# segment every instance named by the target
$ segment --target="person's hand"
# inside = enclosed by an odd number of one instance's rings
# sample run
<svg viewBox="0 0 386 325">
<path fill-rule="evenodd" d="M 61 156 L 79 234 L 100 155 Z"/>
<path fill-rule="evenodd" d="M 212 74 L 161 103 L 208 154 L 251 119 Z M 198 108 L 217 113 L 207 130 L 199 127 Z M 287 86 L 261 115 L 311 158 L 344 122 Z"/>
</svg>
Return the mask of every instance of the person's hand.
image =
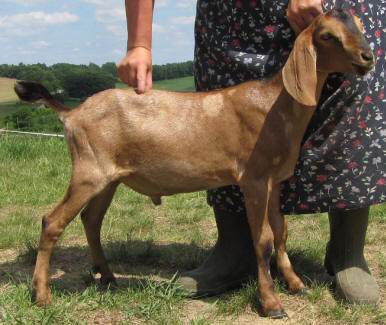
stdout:
<svg viewBox="0 0 386 325">
<path fill-rule="evenodd" d="M 127 51 L 126 55 L 117 66 L 119 78 L 128 85 L 138 89 L 138 93 L 144 93 L 152 88 L 152 60 L 151 51 L 144 47 L 135 47 Z"/>
<path fill-rule="evenodd" d="M 296 34 L 298 34 L 304 29 L 312 22 L 314 18 L 323 13 L 322 4 L 322 0 L 290 0 L 287 10 L 287 19 L 290 25 Z"/>
</svg>

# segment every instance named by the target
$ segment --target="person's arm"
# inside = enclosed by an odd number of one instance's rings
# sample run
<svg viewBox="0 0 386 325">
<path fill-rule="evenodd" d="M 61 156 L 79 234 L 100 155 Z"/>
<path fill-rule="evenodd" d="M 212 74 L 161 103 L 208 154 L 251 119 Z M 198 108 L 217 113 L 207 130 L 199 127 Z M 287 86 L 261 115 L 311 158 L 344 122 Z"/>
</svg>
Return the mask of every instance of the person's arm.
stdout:
<svg viewBox="0 0 386 325">
<path fill-rule="evenodd" d="M 322 4 L 322 0 L 290 0 L 287 10 L 287 19 L 290 25 L 297 35 L 310 24 L 314 18 L 323 13 Z"/>
<path fill-rule="evenodd" d="M 152 58 L 151 54 L 152 36 L 152 24 L 154 0 L 126 0 L 125 3 L 126 7 L 127 27 L 128 31 L 127 54 L 118 65 L 118 74 L 121 80 L 130 86 L 138 88 L 138 93 L 143 93 L 152 88 Z"/>
</svg>

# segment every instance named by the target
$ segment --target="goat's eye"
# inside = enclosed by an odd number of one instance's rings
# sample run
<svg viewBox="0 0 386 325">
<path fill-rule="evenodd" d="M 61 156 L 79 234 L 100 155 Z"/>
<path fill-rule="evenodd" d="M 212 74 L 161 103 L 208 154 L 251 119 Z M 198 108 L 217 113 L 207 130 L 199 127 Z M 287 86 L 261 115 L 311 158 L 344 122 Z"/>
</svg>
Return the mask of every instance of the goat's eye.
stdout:
<svg viewBox="0 0 386 325">
<path fill-rule="evenodd" d="M 329 40 L 333 38 L 333 35 L 332 34 L 327 32 L 327 33 L 320 34 L 322 35 L 320 36 L 322 40 Z"/>
</svg>

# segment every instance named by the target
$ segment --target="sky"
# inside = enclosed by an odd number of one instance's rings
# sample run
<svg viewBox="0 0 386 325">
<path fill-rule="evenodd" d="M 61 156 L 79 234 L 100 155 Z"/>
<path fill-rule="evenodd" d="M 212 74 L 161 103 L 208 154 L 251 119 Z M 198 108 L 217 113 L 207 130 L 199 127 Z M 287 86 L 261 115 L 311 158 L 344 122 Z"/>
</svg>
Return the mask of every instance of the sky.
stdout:
<svg viewBox="0 0 386 325">
<path fill-rule="evenodd" d="M 17 64 L 21 62 L 26 64 L 43 63 L 50 65 L 57 63 L 89 64 L 91 62 L 101 65 L 106 62 L 119 62 L 125 54 L 127 38 L 125 9 L 123 0 L 0 0 L 0 64 Z M 153 23 L 153 64 L 160 64 L 182 62 L 193 59 L 193 51 L 194 39 L 193 30 L 196 0 L 155 0 L 155 5 Z"/>
</svg>

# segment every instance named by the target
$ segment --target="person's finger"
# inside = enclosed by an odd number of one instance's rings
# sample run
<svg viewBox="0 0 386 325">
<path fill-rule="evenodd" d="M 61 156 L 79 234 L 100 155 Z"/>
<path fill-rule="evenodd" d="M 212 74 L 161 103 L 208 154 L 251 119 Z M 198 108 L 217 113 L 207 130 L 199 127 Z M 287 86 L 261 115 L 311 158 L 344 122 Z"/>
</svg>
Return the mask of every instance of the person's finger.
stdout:
<svg viewBox="0 0 386 325">
<path fill-rule="evenodd" d="M 288 21 L 291 27 L 295 33 L 296 35 L 300 33 L 302 31 L 302 27 L 304 23 L 299 17 L 296 17 L 296 19 L 293 17 L 289 16 L 288 19 Z"/>
<path fill-rule="evenodd" d="M 302 30 L 309 26 L 314 19 L 315 17 L 312 13 L 308 12 L 304 12 L 301 16 L 303 24 L 302 23 L 302 27 L 301 25 Z"/>
<path fill-rule="evenodd" d="M 146 72 L 146 66 L 144 65 L 139 65 L 137 71 L 136 76 L 136 80 L 138 91 L 138 93 L 142 94 L 143 93 L 146 91 L 146 79 L 147 81 Z"/>
<path fill-rule="evenodd" d="M 137 74 L 136 69 L 132 68 L 128 70 L 128 85 L 135 88 L 136 86 L 137 88 Z"/>
<path fill-rule="evenodd" d="M 119 63 L 117 71 L 118 71 L 118 75 L 122 82 L 126 84 L 130 83 L 129 82 L 129 76 L 127 72 L 127 70 L 124 66 L 122 62 L 120 63 Z"/>
<path fill-rule="evenodd" d="M 305 1 L 291 0 L 288 7 L 287 12 L 287 18 L 290 25 L 297 35 L 303 30 L 309 26 L 316 17 L 323 13 L 323 9 L 321 4 L 321 0 L 313 0 Z"/>
<path fill-rule="evenodd" d="M 323 14 L 323 10 L 321 6 L 320 8 L 310 8 L 309 14 L 310 14 L 315 18 L 322 14 Z"/>
<path fill-rule="evenodd" d="M 152 89 L 152 71 L 150 68 L 147 73 L 146 80 L 146 84 L 145 91 L 147 91 L 151 89 Z"/>
</svg>

